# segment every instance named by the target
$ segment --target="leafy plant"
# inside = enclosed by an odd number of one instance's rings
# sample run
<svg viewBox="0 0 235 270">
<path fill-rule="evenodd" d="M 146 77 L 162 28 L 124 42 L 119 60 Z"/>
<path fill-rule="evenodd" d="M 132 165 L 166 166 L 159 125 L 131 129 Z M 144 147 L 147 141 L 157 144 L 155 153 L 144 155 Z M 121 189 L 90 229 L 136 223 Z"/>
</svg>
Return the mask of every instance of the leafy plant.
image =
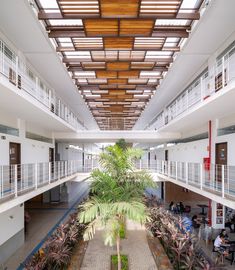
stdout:
<svg viewBox="0 0 235 270">
<path fill-rule="evenodd" d="M 77 220 L 77 213 L 73 213 L 75 214 L 71 214 L 68 220 L 65 224 L 61 224 L 52 235 L 48 239 L 40 250 L 35 254 L 29 260 L 24 267 L 24 269 L 29 270 L 58 270 L 65 269 L 69 263 L 71 258 L 72 251 L 75 245 L 82 236 L 85 227 L 83 224 L 79 224 Z"/>
<path fill-rule="evenodd" d="M 121 270 L 128 270 L 128 259 L 127 255 L 121 255 Z M 118 256 L 116 255 L 112 255 L 111 258 L 112 263 L 117 266 L 118 264 Z"/>
<path fill-rule="evenodd" d="M 80 223 L 88 224 L 84 234 L 84 239 L 89 240 L 94 236 L 96 228 L 104 228 L 104 241 L 106 245 L 114 245 L 116 242 L 118 261 L 118 269 L 121 270 L 120 242 L 124 220 L 128 219 L 143 224 L 149 219 L 146 207 L 143 201 L 143 193 L 147 187 L 154 187 L 154 184 L 149 173 L 145 171 L 137 171 L 135 167 L 135 161 L 141 157 L 142 151 L 139 149 L 125 147 L 121 147 L 117 143 L 116 145 L 107 147 L 105 152 L 101 153 L 99 160 L 102 170 L 98 169 L 94 170 L 91 175 L 92 177 L 91 191 L 92 195 L 89 201 L 83 204 L 78 218 Z"/>
<path fill-rule="evenodd" d="M 150 209 L 151 217 L 151 222 L 148 223 L 147 226 L 154 236 L 159 238 L 165 250 L 173 265 L 176 270 L 183 269 L 194 270 L 198 270 L 200 269 L 205 270 L 210 269 L 209 264 L 201 251 L 199 247 L 197 238 L 192 234 L 185 229 L 183 219 L 181 216 L 173 216 L 170 212 L 166 210 L 161 207 L 156 207 Z"/>
</svg>

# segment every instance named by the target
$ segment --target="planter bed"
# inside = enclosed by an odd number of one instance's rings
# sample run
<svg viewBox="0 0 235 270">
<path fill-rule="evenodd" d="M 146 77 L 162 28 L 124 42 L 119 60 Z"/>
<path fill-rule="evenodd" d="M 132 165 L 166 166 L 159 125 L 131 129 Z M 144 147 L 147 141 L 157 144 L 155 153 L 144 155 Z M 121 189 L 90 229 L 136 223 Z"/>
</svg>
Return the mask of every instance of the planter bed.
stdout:
<svg viewBox="0 0 235 270">
<path fill-rule="evenodd" d="M 126 255 L 121 255 L 121 262 L 122 262 L 121 266 L 121 270 L 126 270 L 130 269 L 128 267 L 128 256 Z M 117 270 L 118 268 L 118 262 L 117 255 L 111 255 L 111 270 Z"/>
<path fill-rule="evenodd" d="M 151 233 L 152 232 L 148 232 L 147 237 L 148 244 L 158 269 L 165 270 L 174 270 L 174 269 L 163 247 L 158 238 L 154 237 Z"/>
</svg>

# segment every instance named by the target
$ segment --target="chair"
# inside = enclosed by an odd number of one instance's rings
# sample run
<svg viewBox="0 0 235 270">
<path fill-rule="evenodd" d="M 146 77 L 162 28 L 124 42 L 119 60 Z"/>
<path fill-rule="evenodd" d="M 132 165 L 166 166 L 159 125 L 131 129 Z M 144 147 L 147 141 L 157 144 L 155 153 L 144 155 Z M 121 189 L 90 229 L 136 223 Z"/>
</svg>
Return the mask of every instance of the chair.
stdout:
<svg viewBox="0 0 235 270">
<path fill-rule="evenodd" d="M 213 247 L 212 252 L 212 254 L 216 254 L 215 263 L 215 264 L 219 264 L 220 262 L 223 263 L 224 263 L 224 254 L 220 251 L 215 249 L 214 245 L 214 241 L 216 240 L 212 240 Z"/>
</svg>

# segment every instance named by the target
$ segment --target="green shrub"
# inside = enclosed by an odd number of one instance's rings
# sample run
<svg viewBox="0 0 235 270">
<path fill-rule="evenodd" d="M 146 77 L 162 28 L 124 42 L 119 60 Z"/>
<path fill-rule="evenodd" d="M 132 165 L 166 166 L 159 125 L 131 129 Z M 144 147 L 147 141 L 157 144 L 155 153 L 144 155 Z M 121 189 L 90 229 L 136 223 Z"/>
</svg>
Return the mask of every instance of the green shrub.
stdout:
<svg viewBox="0 0 235 270">
<path fill-rule="evenodd" d="M 128 270 L 128 259 L 127 255 L 121 255 L 121 267 L 122 265 L 121 269 L 124 270 Z M 116 255 L 112 255 L 111 258 L 112 262 L 114 265 L 118 265 L 118 256 Z"/>
</svg>

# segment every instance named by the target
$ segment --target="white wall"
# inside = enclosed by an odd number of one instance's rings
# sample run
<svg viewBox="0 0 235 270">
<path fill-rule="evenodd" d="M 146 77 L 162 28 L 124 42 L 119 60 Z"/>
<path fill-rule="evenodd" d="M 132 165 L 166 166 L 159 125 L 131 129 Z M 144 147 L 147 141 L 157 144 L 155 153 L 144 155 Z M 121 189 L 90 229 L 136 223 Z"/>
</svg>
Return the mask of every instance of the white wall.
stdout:
<svg viewBox="0 0 235 270">
<path fill-rule="evenodd" d="M 162 148 L 151 151 L 151 159 L 154 159 L 155 155 L 157 159 L 164 160 L 165 156 L 165 151 L 167 148 L 168 152 L 168 159 L 172 161 L 176 161 L 202 163 L 204 157 L 208 157 L 209 156 L 208 147 L 209 143 L 207 138 L 202 140 L 194 141 L 193 142 L 183 143 L 177 144 L 173 146 L 167 147 Z M 235 133 L 232 134 L 220 136 L 216 136 L 215 143 L 227 142 L 228 146 L 228 156 L 227 161 L 228 165 L 232 165 L 235 166 Z M 211 162 L 215 164 L 215 156 L 212 156 L 212 158 Z"/>
<path fill-rule="evenodd" d="M 9 165 L 9 142 L 21 143 L 21 163 L 28 163 L 45 162 L 49 162 L 49 148 L 54 148 L 54 143 L 47 143 L 35 140 L 28 139 L 25 137 L 26 131 L 27 131 L 49 138 L 53 140 L 52 133 L 48 131 L 42 129 L 31 123 L 30 124 L 21 119 L 7 115 L 7 114 L 0 110 L 0 124 L 11 127 L 19 129 L 19 136 L 14 136 L 6 134 L 0 133 L 0 165 Z"/>
<path fill-rule="evenodd" d="M 11 209 L 0 214 L 0 226 L 1 230 L 0 237 L 0 246 L 9 239 L 24 228 L 24 206 L 22 203 L 22 206 L 17 206 Z"/>
<path fill-rule="evenodd" d="M 181 143 L 174 146 L 168 147 L 168 156 L 169 160 L 175 161 L 188 162 L 202 163 L 204 157 L 208 157 L 209 153 L 207 148 L 208 146 L 208 139 L 203 139 L 205 140 L 201 140 L 187 143 Z"/>
</svg>

